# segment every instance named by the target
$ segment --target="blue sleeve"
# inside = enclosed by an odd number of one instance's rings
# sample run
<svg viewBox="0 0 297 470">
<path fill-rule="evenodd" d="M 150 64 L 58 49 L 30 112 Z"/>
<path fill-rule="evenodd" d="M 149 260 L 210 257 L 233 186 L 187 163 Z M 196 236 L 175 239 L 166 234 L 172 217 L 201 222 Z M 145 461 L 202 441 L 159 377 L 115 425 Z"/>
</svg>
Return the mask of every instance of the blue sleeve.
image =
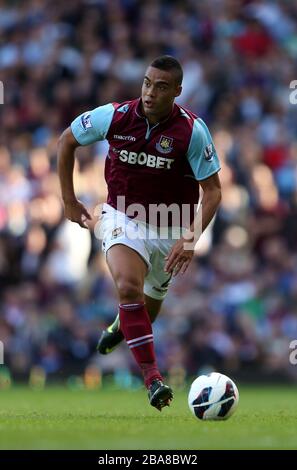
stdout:
<svg viewBox="0 0 297 470">
<path fill-rule="evenodd" d="M 104 140 L 106 136 L 113 118 L 114 110 L 114 106 L 110 103 L 103 106 L 98 107 L 92 110 L 93 111 L 88 111 L 77 117 L 71 124 L 71 129 L 74 136 L 80 145 L 88 145 L 93 143 L 97 141 Z"/>
<path fill-rule="evenodd" d="M 193 171 L 194 175 L 197 180 L 203 180 L 218 172 L 220 169 L 220 163 L 209 131 L 206 125 L 202 119 L 195 119 L 192 134 L 187 154 L 187 157 Z"/>
</svg>

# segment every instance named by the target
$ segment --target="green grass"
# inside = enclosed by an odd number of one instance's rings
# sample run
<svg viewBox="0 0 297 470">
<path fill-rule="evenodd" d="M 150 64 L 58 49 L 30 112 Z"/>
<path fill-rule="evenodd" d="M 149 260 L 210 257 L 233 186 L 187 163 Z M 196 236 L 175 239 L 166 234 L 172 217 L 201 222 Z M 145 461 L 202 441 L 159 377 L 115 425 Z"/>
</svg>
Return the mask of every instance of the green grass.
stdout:
<svg viewBox="0 0 297 470">
<path fill-rule="evenodd" d="M 49 387 L 42 391 L 36 391 L 21 387 L 15 387 L 9 390 L 0 390 L 0 449 L 177 449 L 296 449 L 297 397 L 295 386 L 289 387 L 259 387 L 252 388 L 240 387 L 240 403 L 236 412 L 228 421 L 218 422 L 207 422 L 196 420 L 188 410 L 186 392 L 176 392 L 173 404 L 160 413 L 149 405 L 144 390 L 130 391 L 101 389 L 97 391 L 74 391 L 59 387 Z"/>
</svg>

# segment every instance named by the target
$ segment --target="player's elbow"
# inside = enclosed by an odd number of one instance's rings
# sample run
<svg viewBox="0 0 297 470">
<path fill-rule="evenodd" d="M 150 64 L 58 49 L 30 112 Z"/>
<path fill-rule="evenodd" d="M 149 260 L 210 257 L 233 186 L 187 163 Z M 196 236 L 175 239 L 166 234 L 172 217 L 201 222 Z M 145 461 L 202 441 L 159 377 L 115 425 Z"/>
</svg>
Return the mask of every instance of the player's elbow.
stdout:
<svg viewBox="0 0 297 470">
<path fill-rule="evenodd" d="M 214 204 L 215 205 L 217 209 L 218 208 L 221 202 L 222 197 L 222 193 L 221 188 L 215 188 L 213 192 L 213 196 Z"/>
<path fill-rule="evenodd" d="M 57 143 L 58 151 L 63 149 L 67 149 L 72 150 L 79 146 L 79 144 L 76 140 L 73 135 L 70 127 L 68 127 L 60 136 Z"/>
<path fill-rule="evenodd" d="M 207 201 L 211 202 L 214 207 L 217 208 L 220 204 L 222 198 L 222 194 L 221 187 L 219 186 L 214 186 L 216 187 L 208 188 L 204 189 L 203 199 L 204 197 Z"/>
<path fill-rule="evenodd" d="M 215 196 L 217 201 L 217 205 L 219 205 L 222 199 L 222 192 L 221 187 L 217 188 L 216 189 L 216 194 Z"/>
<path fill-rule="evenodd" d="M 201 182 L 200 183 L 201 186 L 203 191 L 203 199 L 205 196 L 206 200 L 211 201 L 214 206 L 218 207 L 221 201 L 222 197 L 222 193 L 220 180 L 217 173 L 216 174 L 205 180 Z"/>
</svg>

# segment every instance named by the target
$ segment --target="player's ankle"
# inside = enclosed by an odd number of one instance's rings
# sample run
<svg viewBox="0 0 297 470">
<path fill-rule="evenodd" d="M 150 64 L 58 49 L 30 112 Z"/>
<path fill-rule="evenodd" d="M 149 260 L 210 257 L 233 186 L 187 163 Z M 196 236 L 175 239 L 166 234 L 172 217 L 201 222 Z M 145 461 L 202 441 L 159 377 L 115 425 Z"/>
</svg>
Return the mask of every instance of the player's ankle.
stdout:
<svg viewBox="0 0 297 470">
<path fill-rule="evenodd" d="M 112 331 L 115 332 L 119 331 L 120 327 L 120 324 L 119 315 L 118 313 L 115 319 L 112 324 L 109 325 L 108 330 L 108 331 Z"/>
<path fill-rule="evenodd" d="M 158 380 L 163 381 L 163 379 L 156 365 L 148 364 L 142 364 L 141 366 L 143 374 L 144 380 L 145 385 L 148 390 L 154 380 Z"/>
</svg>

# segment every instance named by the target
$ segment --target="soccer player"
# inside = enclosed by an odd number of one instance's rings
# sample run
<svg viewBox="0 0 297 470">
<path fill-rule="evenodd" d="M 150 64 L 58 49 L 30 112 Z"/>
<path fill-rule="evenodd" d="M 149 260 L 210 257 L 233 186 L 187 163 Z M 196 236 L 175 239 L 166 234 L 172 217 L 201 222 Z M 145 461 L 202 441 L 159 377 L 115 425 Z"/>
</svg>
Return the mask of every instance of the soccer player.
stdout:
<svg viewBox="0 0 297 470">
<path fill-rule="evenodd" d="M 213 217 L 220 202 L 221 191 L 218 173 L 220 167 L 217 155 L 208 129 L 204 122 L 191 112 L 176 104 L 174 99 L 181 94 L 183 73 L 180 63 L 172 56 L 161 56 L 153 61 L 146 70 L 140 98 L 122 103 L 110 103 L 96 108 L 77 117 L 60 137 L 58 147 L 58 169 L 66 218 L 88 229 L 87 220 L 92 218 L 88 211 L 76 197 L 73 182 L 74 153 L 77 146 L 91 144 L 99 140 L 108 139 L 109 151 L 106 158 L 105 175 L 108 188 L 108 199 L 102 210 L 100 228 L 103 250 L 119 296 L 119 313 L 113 324 L 103 332 L 98 345 L 99 352 L 107 354 L 125 339 L 144 376 L 144 382 L 148 392 L 150 404 L 160 410 L 174 398 L 171 388 L 164 384 L 156 362 L 151 324 L 158 314 L 173 274 L 184 273 L 193 257 L 193 246 L 200 234 L 195 232 L 196 223 L 195 206 L 198 202 L 198 190 L 200 185 L 203 191 L 201 208 L 202 220 L 200 233 L 206 228 Z M 165 225 L 161 215 L 152 222 L 150 216 L 156 216 L 156 206 L 161 204 L 167 208 L 174 207 L 176 213 L 184 214 L 184 207 L 191 206 L 189 223 L 177 222 L 173 210 Z M 175 230 L 176 226 L 188 228 L 188 232 L 180 232 L 177 238 Z M 167 225 L 166 240 L 160 230 Z M 135 204 L 145 211 L 137 210 L 135 215 Z"/>
</svg>

